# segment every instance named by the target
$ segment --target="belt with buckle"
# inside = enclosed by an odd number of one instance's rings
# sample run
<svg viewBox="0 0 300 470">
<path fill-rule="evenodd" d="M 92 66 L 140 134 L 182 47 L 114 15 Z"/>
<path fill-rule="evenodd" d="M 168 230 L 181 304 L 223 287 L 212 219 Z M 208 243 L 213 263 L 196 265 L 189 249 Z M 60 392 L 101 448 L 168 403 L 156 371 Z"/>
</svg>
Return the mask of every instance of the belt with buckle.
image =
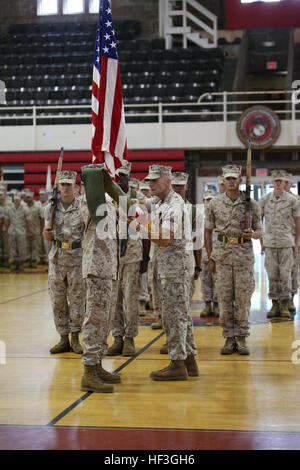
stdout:
<svg viewBox="0 0 300 470">
<path fill-rule="evenodd" d="M 218 240 L 224 243 L 233 244 L 242 244 L 251 241 L 243 237 L 228 237 L 224 235 L 218 235 Z"/>
<path fill-rule="evenodd" d="M 58 247 L 58 248 L 70 250 L 72 249 L 81 248 L 81 242 L 76 242 L 68 243 L 62 242 L 58 240 L 54 240 L 54 245 Z"/>
</svg>

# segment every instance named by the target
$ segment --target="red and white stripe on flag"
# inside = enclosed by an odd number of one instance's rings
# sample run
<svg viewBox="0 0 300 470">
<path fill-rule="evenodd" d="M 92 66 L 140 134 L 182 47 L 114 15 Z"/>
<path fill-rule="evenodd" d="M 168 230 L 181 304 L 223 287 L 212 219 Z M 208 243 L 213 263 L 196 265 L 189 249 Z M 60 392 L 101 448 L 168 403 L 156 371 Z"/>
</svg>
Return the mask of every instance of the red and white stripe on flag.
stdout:
<svg viewBox="0 0 300 470">
<path fill-rule="evenodd" d="M 128 158 L 124 111 L 121 80 L 114 29 L 111 14 L 111 9 L 109 0 L 100 0 L 99 24 L 98 25 L 95 49 L 93 72 L 92 95 L 92 127 L 93 131 L 92 142 L 92 155 L 93 163 L 105 163 L 112 177 L 115 177 L 115 172 Z"/>
</svg>

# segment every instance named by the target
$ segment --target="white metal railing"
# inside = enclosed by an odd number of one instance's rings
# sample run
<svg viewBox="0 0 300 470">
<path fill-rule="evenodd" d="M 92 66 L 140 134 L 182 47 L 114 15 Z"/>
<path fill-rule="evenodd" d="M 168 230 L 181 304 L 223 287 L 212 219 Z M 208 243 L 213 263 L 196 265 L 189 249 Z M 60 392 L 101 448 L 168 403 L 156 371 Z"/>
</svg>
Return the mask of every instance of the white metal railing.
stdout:
<svg viewBox="0 0 300 470">
<path fill-rule="evenodd" d="M 153 122 L 162 123 L 167 121 L 167 118 L 176 117 L 176 121 L 196 120 L 209 121 L 222 121 L 237 120 L 244 110 L 251 106 L 258 105 L 264 105 L 272 108 L 277 115 L 282 119 L 291 120 L 300 119 L 300 97 L 297 96 L 297 90 L 280 90 L 276 91 L 215 92 L 211 93 L 206 93 L 200 96 L 197 102 L 173 103 L 133 104 L 129 104 L 125 105 L 125 119 L 139 122 L 141 117 L 143 122 Z M 66 119 L 78 120 L 91 118 L 91 105 L 75 105 L 53 106 L 49 105 L 47 106 L 12 107 L 0 106 L 0 120 L 10 121 L 23 120 L 31 120 L 33 126 L 40 124 L 45 120 L 52 119 L 61 120 L 63 125 Z M 281 94 L 285 99 L 266 99 L 267 95 Z M 255 100 L 249 98 L 256 97 Z M 258 99 L 259 95 L 263 98 Z M 239 100 L 238 97 L 244 98 Z"/>
<path fill-rule="evenodd" d="M 198 0 L 181 0 L 181 9 L 178 9 L 177 5 L 179 2 L 175 0 L 160 0 L 160 14 L 164 16 L 164 21 L 160 21 L 164 26 L 164 34 L 166 42 L 166 49 L 171 49 L 173 41 L 173 36 L 182 35 L 183 47 L 186 48 L 188 40 L 192 41 L 198 45 L 205 48 L 217 47 L 217 16 L 215 15 L 202 5 L 200 4 Z M 180 17 L 182 24 L 181 26 L 174 25 L 173 21 L 175 17 Z M 206 37 L 200 37 L 204 30 Z M 193 9 L 193 14 L 190 10 L 189 7 Z"/>
</svg>

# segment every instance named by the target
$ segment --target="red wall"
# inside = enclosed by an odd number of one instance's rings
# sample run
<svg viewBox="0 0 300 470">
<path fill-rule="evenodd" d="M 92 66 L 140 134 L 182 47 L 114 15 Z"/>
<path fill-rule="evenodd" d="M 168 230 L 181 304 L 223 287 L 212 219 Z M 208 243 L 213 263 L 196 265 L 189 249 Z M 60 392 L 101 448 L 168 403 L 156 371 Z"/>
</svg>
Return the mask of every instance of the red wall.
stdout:
<svg viewBox="0 0 300 470">
<path fill-rule="evenodd" d="M 46 184 L 47 172 L 48 165 L 50 164 L 52 176 L 52 184 L 54 181 L 57 168 L 58 156 L 58 152 L 25 152 L 23 153 L 0 153 L 0 166 L 8 164 L 21 163 L 24 167 L 24 187 L 38 194 L 40 187 L 44 188 Z M 131 172 L 131 177 L 141 180 L 148 174 L 149 165 L 156 164 L 171 166 L 174 171 L 184 171 L 185 167 L 185 155 L 184 150 L 149 150 L 145 151 L 128 151 L 128 160 L 132 163 Z M 63 169 L 69 169 L 77 172 L 77 183 L 80 183 L 80 172 L 82 166 L 91 163 L 91 152 L 77 152 L 65 151 L 64 156 Z"/>
<path fill-rule="evenodd" d="M 281 2 L 269 3 L 261 2 L 261 1 L 248 4 L 242 4 L 240 0 L 226 0 L 226 29 L 238 29 L 261 28 L 292 27 L 290 26 L 300 27 L 300 0 L 282 0 Z"/>
</svg>

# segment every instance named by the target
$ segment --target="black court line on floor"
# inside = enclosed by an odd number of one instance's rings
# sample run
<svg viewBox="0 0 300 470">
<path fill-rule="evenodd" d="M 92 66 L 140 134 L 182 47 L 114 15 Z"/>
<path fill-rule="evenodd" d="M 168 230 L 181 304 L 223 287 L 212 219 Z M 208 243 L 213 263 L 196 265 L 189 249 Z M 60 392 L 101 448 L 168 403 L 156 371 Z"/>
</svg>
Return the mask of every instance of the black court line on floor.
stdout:
<svg viewBox="0 0 300 470">
<path fill-rule="evenodd" d="M 252 433 L 279 434 L 291 434 L 300 435 L 300 431 L 286 430 L 270 430 L 254 429 L 225 429 L 211 428 L 207 429 L 203 428 L 178 428 L 174 427 L 166 428 L 156 427 L 114 426 L 98 426 L 94 425 L 90 426 L 86 425 L 82 426 L 66 425 L 58 425 L 54 428 L 61 429 L 92 429 L 115 430 L 138 430 L 145 431 L 145 430 L 170 431 L 210 432 L 230 433 L 234 432 L 243 434 Z M 17 424 L 0 424 L 0 428 L 24 428 L 41 429 L 50 428 L 49 424 L 45 425 Z M 94 393 L 92 392 L 88 392 L 89 394 Z"/>
<path fill-rule="evenodd" d="M 87 392 L 81 397 L 64 410 L 46 425 L 48 427 L 55 426 L 58 421 L 59 421 L 63 418 L 79 405 L 86 400 L 89 396 L 93 394 L 95 392 Z M 114 369 L 113 373 L 117 373 L 124 369 L 127 366 L 132 362 L 146 350 L 159 339 L 163 336 L 163 332 L 156 337 L 148 343 L 142 348 L 133 356 L 131 357 L 115 370 Z"/>
<path fill-rule="evenodd" d="M 0 305 L 1 305 L 15 301 L 25 298 L 30 296 L 35 295 L 39 293 L 48 291 L 48 288 L 45 288 L 28 294 L 26 294 L 22 296 L 14 298 L 1 302 L 0 301 Z"/>
</svg>

